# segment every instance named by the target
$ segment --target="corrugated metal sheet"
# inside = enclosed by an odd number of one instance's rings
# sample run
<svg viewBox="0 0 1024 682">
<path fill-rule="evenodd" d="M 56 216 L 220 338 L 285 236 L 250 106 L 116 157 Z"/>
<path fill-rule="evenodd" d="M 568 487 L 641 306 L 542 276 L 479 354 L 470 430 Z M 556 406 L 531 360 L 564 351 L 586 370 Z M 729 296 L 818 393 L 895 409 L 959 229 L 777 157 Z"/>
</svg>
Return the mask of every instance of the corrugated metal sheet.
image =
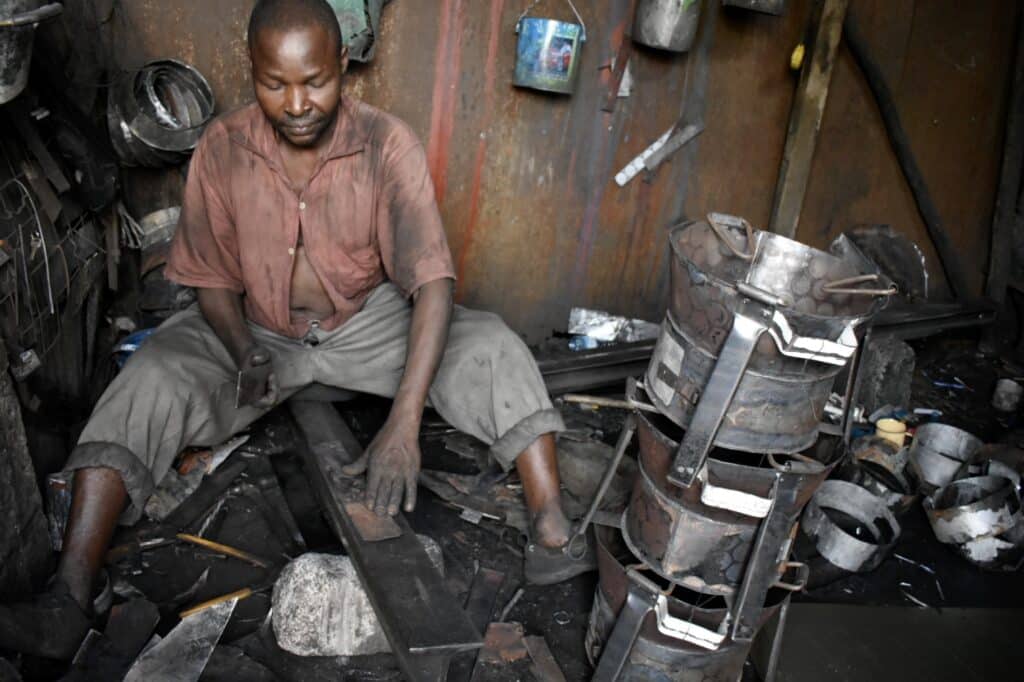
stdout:
<svg viewBox="0 0 1024 682">
<path fill-rule="evenodd" d="M 424 139 L 460 277 L 458 297 L 463 303 L 500 312 L 513 327 L 535 340 L 564 325 L 571 305 L 584 305 L 655 318 L 664 309 L 665 227 L 682 214 L 699 215 L 711 209 L 740 213 L 763 226 L 769 214 L 795 78 L 787 67 L 789 52 L 802 37 L 810 1 L 795 0 L 782 18 L 719 7 L 715 0 L 705 0 L 705 11 L 719 12 L 710 55 L 706 131 L 694 144 L 692 165 L 681 154 L 661 168 L 651 183 L 639 178 L 624 189 L 613 184 L 613 174 L 675 122 L 692 91 L 698 59 L 640 49 L 633 56 L 634 91 L 612 114 L 602 113 L 612 59 L 628 25 L 631 0 L 595 0 L 579 5 L 589 27 L 577 92 L 570 99 L 511 87 L 515 22 L 525 3 L 508 0 L 399 0 L 386 7 L 377 60 L 352 70 L 349 91 L 407 120 Z M 986 239 L 1001 151 L 1002 123 L 1016 7 L 994 0 L 973 3 L 864 0 L 854 8 L 897 92 L 908 132 L 948 225 L 980 283 L 987 256 Z M 890 222 L 924 244 L 927 240 L 867 92 L 846 53 L 836 73 L 799 237 L 820 246 L 841 230 L 860 222 Z M 125 64 L 156 56 L 173 56 L 195 63 L 213 83 L 222 111 L 250 100 L 245 24 L 253 1 L 122 0 Z M 559 19 L 572 16 L 560 3 L 542 3 L 539 10 Z"/>
</svg>

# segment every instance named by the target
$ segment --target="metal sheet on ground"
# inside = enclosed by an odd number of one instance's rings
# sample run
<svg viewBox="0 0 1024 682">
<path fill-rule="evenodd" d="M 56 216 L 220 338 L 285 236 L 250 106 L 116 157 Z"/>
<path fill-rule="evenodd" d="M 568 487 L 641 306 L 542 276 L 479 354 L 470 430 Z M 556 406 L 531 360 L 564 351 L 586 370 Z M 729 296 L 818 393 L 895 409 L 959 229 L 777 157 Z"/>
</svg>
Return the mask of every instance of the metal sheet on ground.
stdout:
<svg viewBox="0 0 1024 682">
<path fill-rule="evenodd" d="M 777 682 L 886 682 L 890 681 L 911 682 L 986 682 L 990 680 L 1017 679 L 1024 668 L 1024 650 L 1019 645 L 1019 631 L 1024 609 L 927 609 L 900 607 L 871 607 L 803 603 L 790 606 L 779 666 Z"/>
<path fill-rule="evenodd" d="M 142 654 L 132 666 L 124 678 L 125 682 L 193 682 L 199 679 L 237 604 L 236 599 L 209 608 L 202 612 L 185 619 L 157 644 Z"/>
</svg>

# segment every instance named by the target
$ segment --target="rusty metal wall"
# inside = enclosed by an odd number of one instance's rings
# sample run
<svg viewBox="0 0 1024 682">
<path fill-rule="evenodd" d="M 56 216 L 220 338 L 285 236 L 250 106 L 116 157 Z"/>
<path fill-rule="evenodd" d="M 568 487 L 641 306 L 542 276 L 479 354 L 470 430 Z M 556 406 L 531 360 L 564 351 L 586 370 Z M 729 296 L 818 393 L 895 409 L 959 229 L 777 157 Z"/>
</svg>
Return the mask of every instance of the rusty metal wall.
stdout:
<svg viewBox="0 0 1024 682">
<path fill-rule="evenodd" d="M 784 18 L 760 15 L 703 1 L 715 20 L 707 59 L 637 50 L 632 61 L 634 96 L 620 101 L 614 114 L 602 113 L 611 62 L 627 26 L 631 0 L 594 0 L 577 3 L 589 26 L 577 92 L 568 98 L 512 88 L 516 19 L 527 0 L 396 0 L 386 8 L 376 61 L 352 68 L 349 91 L 406 119 L 425 141 L 458 272 L 460 302 L 500 312 L 513 327 L 535 341 L 564 326 L 570 305 L 585 305 L 654 318 L 663 310 L 666 279 L 664 228 L 682 215 L 697 216 L 712 209 L 743 214 L 760 226 L 768 219 L 796 76 L 787 66 L 790 51 L 804 33 L 811 0 L 792 0 Z M 987 238 L 999 164 L 1016 4 L 992 0 L 964 3 L 953 0 L 858 0 L 853 7 L 892 84 L 910 137 L 947 224 L 980 288 L 988 253 Z M 820 246 L 846 227 L 863 222 L 891 223 L 932 252 L 867 90 L 844 49 L 836 72 L 798 238 Z M 123 0 L 118 4 L 119 61 L 128 67 L 155 56 L 175 56 L 196 64 L 213 83 L 222 112 L 250 100 L 244 29 L 252 1 Z M 682 110 L 700 111 L 701 73 L 707 68 L 706 132 L 647 182 L 639 178 L 624 189 L 613 184 L 613 174 L 675 122 Z M 569 9 L 552 0 L 538 6 L 545 15 L 569 19 Z"/>
</svg>

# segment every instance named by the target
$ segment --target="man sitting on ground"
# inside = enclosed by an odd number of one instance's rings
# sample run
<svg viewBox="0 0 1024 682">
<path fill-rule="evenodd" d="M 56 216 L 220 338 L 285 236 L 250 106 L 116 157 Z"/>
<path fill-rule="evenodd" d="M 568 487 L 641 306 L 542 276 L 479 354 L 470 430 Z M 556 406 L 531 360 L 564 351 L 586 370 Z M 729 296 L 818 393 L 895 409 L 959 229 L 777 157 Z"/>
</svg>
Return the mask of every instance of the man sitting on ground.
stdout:
<svg viewBox="0 0 1024 682">
<path fill-rule="evenodd" d="M 333 11 L 325 0 L 258 0 L 251 16 L 248 37 L 256 102 L 217 119 L 207 128 L 192 157 L 178 230 L 169 257 L 167 277 L 197 290 L 198 306 L 173 316 L 134 354 L 100 399 L 64 470 L 73 474 L 74 500 L 53 590 L 31 604 L 0 607 L 0 647 L 56 658 L 71 657 L 88 628 L 92 590 L 116 524 L 136 523 L 148 498 L 183 448 L 221 443 L 306 386 L 316 383 L 395 398 L 388 419 L 359 461 L 347 469 L 349 475 L 367 474 L 366 505 L 383 515 L 414 508 L 420 459 L 418 439 L 423 409 L 428 403 L 453 426 L 489 444 L 491 454 L 505 469 L 518 469 L 532 523 L 525 568 L 527 580 L 542 584 L 561 581 L 592 567 L 592 554 L 577 561 L 565 551 L 571 528 L 561 508 L 554 433 L 564 428 L 528 348 L 497 316 L 452 305 L 454 272 L 422 146 L 408 126 L 391 115 L 341 94 L 348 58 Z M 267 373 L 260 400 L 236 408 L 237 372 Z"/>
</svg>

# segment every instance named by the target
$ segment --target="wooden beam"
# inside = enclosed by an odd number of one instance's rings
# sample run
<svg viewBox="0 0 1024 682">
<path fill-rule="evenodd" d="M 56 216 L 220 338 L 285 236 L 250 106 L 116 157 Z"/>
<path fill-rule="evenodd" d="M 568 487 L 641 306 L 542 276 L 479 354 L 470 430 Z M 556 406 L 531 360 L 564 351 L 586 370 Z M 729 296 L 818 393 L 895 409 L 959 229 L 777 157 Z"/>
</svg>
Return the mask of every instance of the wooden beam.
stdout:
<svg viewBox="0 0 1024 682">
<path fill-rule="evenodd" d="M 482 637 L 447 586 L 401 512 L 393 518 L 401 534 L 388 539 L 369 541 L 346 510 L 346 505 L 353 502 L 361 480 L 345 477 L 341 471 L 342 466 L 358 458 L 362 448 L 331 403 L 293 400 L 288 405 L 308 446 L 303 452 L 305 471 L 332 528 L 343 542 L 406 679 L 416 682 L 438 682 L 446 672 L 451 655 L 483 646 Z"/>
<path fill-rule="evenodd" d="M 818 0 L 813 11 L 807 52 L 791 112 L 786 142 L 780 169 L 769 227 L 771 231 L 791 238 L 795 237 L 805 196 L 818 135 L 826 104 L 833 70 L 849 0 Z"/>
<path fill-rule="evenodd" d="M 1021 221 L 1017 204 L 1022 190 L 1022 172 L 1024 168 L 1024 10 L 1018 8 L 1016 54 L 1007 113 L 1001 175 L 995 204 L 991 234 L 989 270 L 986 285 L 986 295 L 1000 305 L 1005 298 L 1010 275 L 1015 234 Z"/>
</svg>

